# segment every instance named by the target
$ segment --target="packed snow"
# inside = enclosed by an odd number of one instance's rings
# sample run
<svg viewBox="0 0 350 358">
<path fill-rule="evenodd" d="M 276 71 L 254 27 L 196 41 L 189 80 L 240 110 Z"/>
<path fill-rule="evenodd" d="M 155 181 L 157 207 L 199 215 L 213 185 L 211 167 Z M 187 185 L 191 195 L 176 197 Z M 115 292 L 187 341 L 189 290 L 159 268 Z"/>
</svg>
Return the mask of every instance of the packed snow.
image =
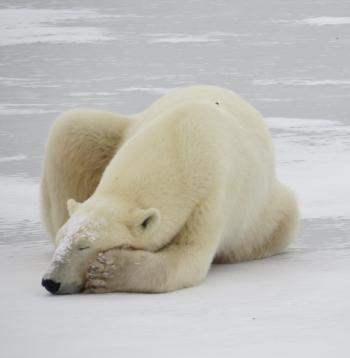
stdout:
<svg viewBox="0 0 350 358">
<path fill-rule="evenodd" d="M 302 23 L 313 25 L 323 26 L 324 25 L 349 25 L 350 23 L 350 17 L 318 17 L 314 18 L 310 18 L 299 21 Z"/>
</svg>

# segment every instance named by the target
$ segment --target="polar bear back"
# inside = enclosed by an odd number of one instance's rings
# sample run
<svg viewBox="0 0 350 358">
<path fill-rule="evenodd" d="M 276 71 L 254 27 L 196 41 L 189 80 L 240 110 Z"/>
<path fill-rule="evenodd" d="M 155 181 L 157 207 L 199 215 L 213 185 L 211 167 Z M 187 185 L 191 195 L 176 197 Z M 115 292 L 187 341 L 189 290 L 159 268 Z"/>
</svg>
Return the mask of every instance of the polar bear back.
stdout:
<svg viewBox="0 0 350 358">
<path fill-rule="evenodd" d="M 106 169 L 96 192 L 120 193 L 129 200 L 138 203 L 144 207 L 157 207 L 162 213 L 168 228 L 171 221 L 174 232 L 182 225 L 199 200 L 215 191 L 218 199 L 222 201 L 220 205 L 224 224 L 224 231 L 232 232 L 232 215 L 234 211 L 237 227 L 245 227 L 245 221 L 251 221 L 264 204 L 273 189 L 275 182 L 273 151 L 270 136 L 260 114 L 240 97 L 229 90 L 210 86 L 196 86 L 178 90 L 173 93 L 163 97 L 146 110 L 133 116 L 126 140 Z"/>
</svg>

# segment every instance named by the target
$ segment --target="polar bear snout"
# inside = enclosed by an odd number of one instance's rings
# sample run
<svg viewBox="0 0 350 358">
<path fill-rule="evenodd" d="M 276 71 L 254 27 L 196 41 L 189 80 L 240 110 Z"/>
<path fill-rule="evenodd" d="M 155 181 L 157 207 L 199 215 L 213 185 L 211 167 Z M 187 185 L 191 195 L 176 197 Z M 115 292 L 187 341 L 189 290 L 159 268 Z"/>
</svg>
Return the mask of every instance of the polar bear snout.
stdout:
<svg viewBox="0 0 350 358">
<path fill-rule="evenodd" d="M 42 280 L 41 285 L 50 293 L 55 295 L 68 294 L 78 293 L 82 291 L 83 287 L 83 282 L 74 281 L 72 282 L 65 282 L 63 279 L 63 282 L 59 279 L 51 277 L 52 276 L 45 275 Z"/>
<path fill-rule="evenodd" d="M 90 250 L 84 246 L 82 250 L 77 246 L 68 245 L 69 243 L 63 241 L 58 247 L 55 252 L 51 263 L 48 269 L 42 279 L 42 286 L 49 292 L 56 295 L 78 293 L 83 289 L 86 271 L 87 271 L 89 264 L 95 258 L 94 250 Z"/>
<path fill-rule="evenodd" d="M 50 279 L 43 278 L 41 283 L 44 288 L 49 292 L 53 294 L 57 293 L 58 292 L 61 285 L 60 283 Z"/>
</svg>

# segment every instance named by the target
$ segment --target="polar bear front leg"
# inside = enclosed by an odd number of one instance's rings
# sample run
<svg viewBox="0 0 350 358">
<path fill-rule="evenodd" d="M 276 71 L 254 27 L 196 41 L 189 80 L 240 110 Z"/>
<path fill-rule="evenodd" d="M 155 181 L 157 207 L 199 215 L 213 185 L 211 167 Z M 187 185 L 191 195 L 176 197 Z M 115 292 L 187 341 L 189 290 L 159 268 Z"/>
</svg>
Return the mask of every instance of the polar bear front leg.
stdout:
<svg viewBox="0 0 350 358">
<path fill-rule="evenodd" d="M 122 291 L 127 292 L 167 292 L 196 285 L 206 277 L 218 245 L 222 227 L 215 207 L 208 204 L 200 204 L 194 211 L 182 230 L 170 245 L 157 252 L 153 252 L 138 250 L 112 249 L 99 254 L 97 258 L 88 270 L 85 288 L 86 292 L 98 293 Z"/>
</svg>

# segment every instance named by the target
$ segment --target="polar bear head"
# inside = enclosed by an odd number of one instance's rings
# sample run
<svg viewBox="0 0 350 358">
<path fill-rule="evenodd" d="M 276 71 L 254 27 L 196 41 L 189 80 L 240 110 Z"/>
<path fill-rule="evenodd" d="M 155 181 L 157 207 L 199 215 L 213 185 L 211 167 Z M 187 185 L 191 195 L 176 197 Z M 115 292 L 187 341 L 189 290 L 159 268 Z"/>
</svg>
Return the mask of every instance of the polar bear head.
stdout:
<svg viewBox="0 0 350 358">
<path fill-rule="evenodd" d="M 56 247 L 51 264 L 42 281 L 42 285 L 51 293 L 59 294 L 80 292 L 83 288 L 87 269 L 92 263 L 99 252 L 114 248 L 144 249 L 150 251 L 156 251 L 160 245 L 153 239 L 155 231 L 160 221 L 160 212 L 154 208 L 143 209 L 135 207 L 121 200 L 113 200 L 106 198 L 96 198 L 92 197 L 83 203 L 78 203 L 72 199 L 68 200 L 67 205 L 70 218 L 60 229 L 56 236 Z"/>
</svg>

